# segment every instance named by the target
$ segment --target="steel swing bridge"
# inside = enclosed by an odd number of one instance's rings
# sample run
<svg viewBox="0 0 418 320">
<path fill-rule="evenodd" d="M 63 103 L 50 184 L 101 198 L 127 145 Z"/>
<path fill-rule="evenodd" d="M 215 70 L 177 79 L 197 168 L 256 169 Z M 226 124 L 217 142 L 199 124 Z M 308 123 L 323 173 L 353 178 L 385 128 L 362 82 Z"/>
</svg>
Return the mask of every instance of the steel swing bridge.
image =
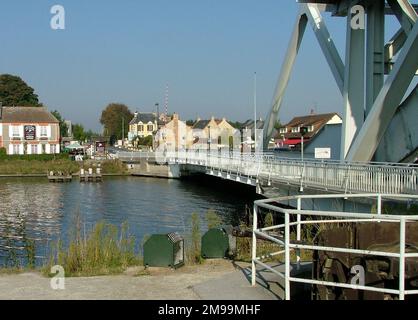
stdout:
<svg viewBox="0 0 418 320">
<path fill-rule="evenodd" d="M 308 23 L 313 31 L 343 99 L 343 119 L 341 139 L 340 161 L 324 161 L 281 158 L 269 153 L 252 154 L 185 151 L 166 153 L 166 164 L 257 187 L 284 186 L 294 186 L 293 195 L 256 201 L 254 207 L 252 258 L 252 286 L 256 285 L 257 264 L 269 270 L 284 280 L 284 299 L 291 299 L 290 284 L 296 282 L 378 292 L 396 296 L 402 300 L 408 295 L 418 294 L 418 290 L 407 289 L 405 285 L 405 259 L 418 259 L 418 252 L 406 252 L 407 226 L 418 221 L 418 215 L 382 215 L 382 199 L 395 199 L 406 204 L 418 201 L 418 166 L 412 163 L 418 154 L 418 87 L 413 84 L 418 68 L 418 6 L 406 0 L 321 0 L 299 0 L 299 9 L 270 110 L 267 116 L 263 133 L 264 144 L 270 141 L 292 71 Z M 399 261 L 398 288 L 380 288 L 360 283 L 348 283 L 324 281 L 316 279 L 301 279 L 291 274 L 291 266 L 298 266 L 300 259 L 300 250 L 313 250 L 395 258 Z M 309 224 L 333 224 L 342 222 L 377 224 L 383 222 L 399 225 L 398 252 L 330 246 L 301 243 L 301 230 Z M 375 199 L 377 211 L 374 215 L 351 211 L 320 210 L 306 207 L 305 202 L 331 199 L 344 200 Z M 325 13 L 335 18 L 346 18 L 346 44 L 344 62 L 338 52 L 323 17 Z M 284 254 L 285 272 L 278 271 L 262 261 L 265 257 L 257 256 L 257 242 L 259 238 L 269 239 L 281 247 L 280 251 L 268 253 L 267 257 Z M 257 222 L 260 207 L 281 215 L 285 223 L 262 229 Z M 389 15 L 395 16 L 399 22 L 399 29 L 389 41 L 385 43 L 385 18 Z M 134 161 L 140 159 L 155 159 L 155 154 L 120 152 L 118 158 L 124 161 Z M 296 209 L 283 209 L 277 203 L 292 203 Z M 321 191 L 318 194 L 301 194 L 305 188 Z M 282 238 L 272 237 L 270 232 L 281 230 Z M 290 228 L 296 228 L 296 241 L 291 240 Z M 291 251 L 296 252 L 296 262 L 291 265 Z"/>
</svg>

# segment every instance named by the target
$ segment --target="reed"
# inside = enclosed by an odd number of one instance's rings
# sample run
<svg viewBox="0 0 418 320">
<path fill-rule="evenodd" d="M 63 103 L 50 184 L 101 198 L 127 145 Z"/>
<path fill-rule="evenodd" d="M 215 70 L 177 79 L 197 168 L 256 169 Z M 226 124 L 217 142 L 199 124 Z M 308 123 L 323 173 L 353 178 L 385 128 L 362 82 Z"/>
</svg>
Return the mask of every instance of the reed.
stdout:
<svg viewBox="0 0 418 320">
<path fill-rule="evenodd" d="M 76 231 L 67 248 L 63 247 L 62 241 L 58 241 L 52 248 L 50 257 L 43 269 L 44 274 L 49 275 L 52 265 L 60 265 L 64 268 L 66 276 L 88 276 L 114 274 L 124 272 L 128 267 L 140 265 L 141 260 L 135 253 L 135 241 L 134 237 L 128 234 L 128 224 L 124 222 L 119 230 L 116 226 L 102 222 L 97 223 L 87 235 L 82 235 L 81 228 L 81 224 L 77 224 Z"/>
<path fill-rule="evenodd" d="M 186 263 L 191 265 L 203 263 L 204 260 L 201 256 L 201 246 L 200 217 L 196 212 L 191 215 L 191 230 L 186 243 L 185 253 L 186 259 Z"/>
</svg>

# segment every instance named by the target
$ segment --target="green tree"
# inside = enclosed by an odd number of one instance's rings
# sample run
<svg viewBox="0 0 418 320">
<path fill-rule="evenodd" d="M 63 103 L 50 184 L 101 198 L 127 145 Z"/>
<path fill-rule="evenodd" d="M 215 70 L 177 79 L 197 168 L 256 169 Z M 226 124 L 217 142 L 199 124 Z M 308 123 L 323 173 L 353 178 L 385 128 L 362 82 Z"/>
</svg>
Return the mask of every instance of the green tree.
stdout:
<svg viewBox="0 0 418 320">
<path fill-rule="evenodd" d="M 34 89 L 28 85 L 20 77 L 8 74 L 0 75 L 0 101 L 3 106 L 41 106 L 38 99 L 38 95 L 34 93 Z"/>
<path fill-rule="evenodd" d="M 54 116 L 59 122 L 60 129 L 60 133 L 61 137 L 67 137 L 68 135 L 68 127 L 66 123 L 64 122 L 65 120 L 57 110 L 55 110 L 51 112 Z"/>
<path fill-rule="evenodd" d="M 275 124 L 274 127 L 274 128 L 278 130 L 279 129 L 284 126 L 282 125 L 280 119 L 278 119 Z"/>
<path fill-rule="evenodd" d="M 89 129 L 86 133 L 85 131 L 85 138 L 89 141 L 93 140 L 93 138 L 98 136 L 98 134 Z"/>
<path fill-rule="evenodd" d="M 84 141 L 86 138 L 86 134 L 84 128 L 82 124 L 74 124 L 73 127 L 73 135 L 75 139 L 75 140 L 80 141 Z"/>
<path fill-rule="evenodd" d="M 133 114 L 126 105 L 118 103 L 111 103 L 103 110 L 101 115 L 100 122 L 104 127 L 105 135 L 110 137 L 111 143 L 117 139 L 122 139 L 122 132 L 125 139 L 127 136 L 129 129 L 129 122 L 133 119 Z M 121 129 L 123 124 L 123 130 Z"/>
</svg>

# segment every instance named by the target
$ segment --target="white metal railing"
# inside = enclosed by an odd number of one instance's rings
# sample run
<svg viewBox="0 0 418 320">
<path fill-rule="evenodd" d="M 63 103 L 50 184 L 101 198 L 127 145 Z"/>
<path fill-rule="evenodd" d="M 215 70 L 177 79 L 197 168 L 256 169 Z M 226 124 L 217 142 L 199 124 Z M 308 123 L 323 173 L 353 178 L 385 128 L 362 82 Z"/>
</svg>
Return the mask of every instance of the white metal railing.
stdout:
<svg viewBox="0 0 418 320">
<path fill-rule="evenodd" d="M 256 179 L 263 178 L 270 184 L 274 181 L 292 182 L 296 184 L 335 190 L 338 192 L 408 194 L 418 194 L 418 166 L 388 163 L 352 163 L 332 161 L 299 160 L 278 158 L 271 154 L 233 154 L 229 155 L 213 153 L 201 153 L 185 152 L 172 154 L 169 158 L 170 163 L 181 163 L 205 165 L 209 169 L 242 176 L 246 176 Z"/>
<path fill-rule="evenodd" d="M 418 166 L 409 164 L 385 163 L 368 163 L 352 162 L 308 160 L 302 161 L 298 159 L 280 158 L 271 153 L 249 153 L 208 151 L 196 151 L 168 152 L 161 155 L 145 152 L 119 152 L 119 159 L 131 160 L 146 158 L 171 164 L 187 164 L 204 166 L 211 171 L 217 171 L 228 175 L 245 176 L 256 181 L 261 178 L 265 180 L 270 184 L 275 181 L 290 183 L 302 186 L 308 186 L 347 193 L 365 193 L 412 194 L 418 194 Z"/>
<path fill-rule="evenodd" d="M 302 195 L 254 201 L 253 227 L 252 256 L 252 285 L 256 286 L 256 264 L 260 265 L 284 279 L 285 300 L 290 300 L 290 283 L 294 282 L 354 289 L 386 293 L 399 296 L 399 300 L 404 300 L 405 295 L 418 294 L 418 290 L 405 290 L 405 259 L 418 258 L 418 252 L 406 252 L 407 224 L 418 222 L 418 215 L 382 215 L 382 199 L 388 198 L 403 201 L 418 201 L 418 196 L 412 195 L 372 194 L 360 194 L 352 195 L 342 194 L 340 195 Z M 364 284 L 346 283 L 301 278 L 290 274 L 291 259 L 290 252 L 295 250 L 297 268 L 300 263 L 300 250 L 313 250 L 333 252 L 351 253 L 361 255 L 384 257 L 389 257 L 399 259 L 399 282 L 398 289 L 382 288 Z M 302 227 L 309 225 L 337 224 L 342 222 L 363 223 L 378 223 L 383 222 L 399 224 L 399 253 L 392 250 L 372 250 L 341 247 L 316 245 L 313 243 L 301 244 Z M 302 201 L 308 199 L 346 199 L 353 198 L 376 198 L 377 214 L 372 214 L 345 212 L 319 211 L 302 209 Z M 265 228 L 258 228 L 258 213 L 260 207 L 281 215 L 285 219 L 283 224 Z M 283 250 L 273 252 L 262 257 L 257 257 L 257 238 L 267 239 L 279 245 Z M 285 273 L 281 272 L 262 262 L 263 258 L 284 253 Z M 296 209 L 287 209 L 279 207 L 276 203 L 291 201 L 296 201 Z M 278 238 L 270 235 L 270 231 L 284 231 L 284 238 Z M 290 229 L 296 227 L 296 241 L 291 242 Z M 309 215 L 309 220 L 303 218 Z"/>
</svg>

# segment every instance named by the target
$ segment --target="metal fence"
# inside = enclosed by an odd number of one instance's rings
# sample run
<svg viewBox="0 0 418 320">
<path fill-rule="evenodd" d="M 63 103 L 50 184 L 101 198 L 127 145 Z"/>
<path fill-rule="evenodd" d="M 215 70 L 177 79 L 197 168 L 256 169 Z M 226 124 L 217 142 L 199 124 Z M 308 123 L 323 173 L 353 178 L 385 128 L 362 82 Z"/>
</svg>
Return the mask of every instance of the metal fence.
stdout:
<svg viewBox="0 0 418 320">
<path fill-rule="evenodd" d="M 371 193 L 406 194 L 418 194 L 418 166 L 410 164 L 386 163 L 364 163 L 356 162 L 307 160 L 303 161 L 299 159 L 280 158 L 271 153 L 259 153 L 219 152 L 215 151 L 207 152 L 187 151 L 189 152 L 167 152 L 162 154 L 147 152 L 118 152 L 118 158 L 124 161 L 133 161 L 145 158 L 151 161 L 172 164 L 185 164 L 205 166 L 208 170 L 222 172 L 226 175 L 245 176 L 256 181 L 263 178 L 270 186 L 274 181 L 297 184 L 301 187 L 307 186 L 340 192 L 351 193 Z"/>
<path fill-rule="evenodd" d="M 284 279 L 285 300 L 290 300 L 290 283 L 292 282 L 354 289 L 386 293 L 399 296 L 399 300 L 404 300 L 406 295 L 413 295 L 418 294 L 418 290 L 405 290 L 405 259 L 418 258 L 418 252 L 406 252 L 407 224 L 418 221 L 418 215 L 381 215 L 382 199 L 386 198 L 393 199 L 418 201 L 418 196 L 408 195 L 378 194 L 364 194 L 350 195 L 344 194 L 342 195 L 303 195 L 255 201 L 254 204 L 253 225 L 252 258 L 252 285 L 256 286 L 256 265 L 260 265 Z M 346 253 L 371 256 L 399 258 L 399 289 L 383 288 L 366 285 L 325 281 L 314 279 L 306 279 L 290 275 L 291 258 L 290 251 L 296 251 L 296 264 L 300 264 L 300 250 L 313 250 Z M 367 250 L 344 247 L 323 246 L 312 243 L 302 244 L 301 240 L 302 228 L 309 225 L 337 224 L 342 222 L 359 223 L 376 223 L 385 222 L 399 224 L 399 253 L 392 250 Z M 372 214 L 341 212 L 306 210 L 302 208 L 302 200 L 311 199 L 337 199 L 340 198 L 348 199 L 353 198 L 376 198 L 377 214 Z M 263 238 L 273 242 L 284 249 L 264 255 L 269 257 L 284 254 L 285 273 L 281 272 L 262 262 L 263 257 L 257 257 L 257 238 Z M 285 223 L 264 228 L 258 228 L 258 213 L 260 207 L 281 215 Z M 296 200 L 297 209 L 287 209 L 279 207 L 278 202 Z M 271 235 L 271 231 L 284 232 L 284 236 L 280 238 Z M 296 241 L 291 241 L 291 228 L 296 228 Z M 310 219 L 305 219 L 308 215 Z"/>
<path fill-rule="evenodd" d="M 182 163 L 203 165 L 210 169 L 240 176 L 246 176 L 257 180 L 261 178 L 267 181 L 269 185 L 274 181 L 291 182 L 295 184 L 334 190 L 338 192 L 356 192 L 402 194 L 418 194 L 418 166 L 406 164 L 382 163 L 352 163 L 333 161 L 324 161 L 288 159 L 279 158 L 271 154 L 241 154 L 221 155 L 210 153 L 188 153 L 172 153 L 168 158 L 170 163 Z"/>
</svg>

